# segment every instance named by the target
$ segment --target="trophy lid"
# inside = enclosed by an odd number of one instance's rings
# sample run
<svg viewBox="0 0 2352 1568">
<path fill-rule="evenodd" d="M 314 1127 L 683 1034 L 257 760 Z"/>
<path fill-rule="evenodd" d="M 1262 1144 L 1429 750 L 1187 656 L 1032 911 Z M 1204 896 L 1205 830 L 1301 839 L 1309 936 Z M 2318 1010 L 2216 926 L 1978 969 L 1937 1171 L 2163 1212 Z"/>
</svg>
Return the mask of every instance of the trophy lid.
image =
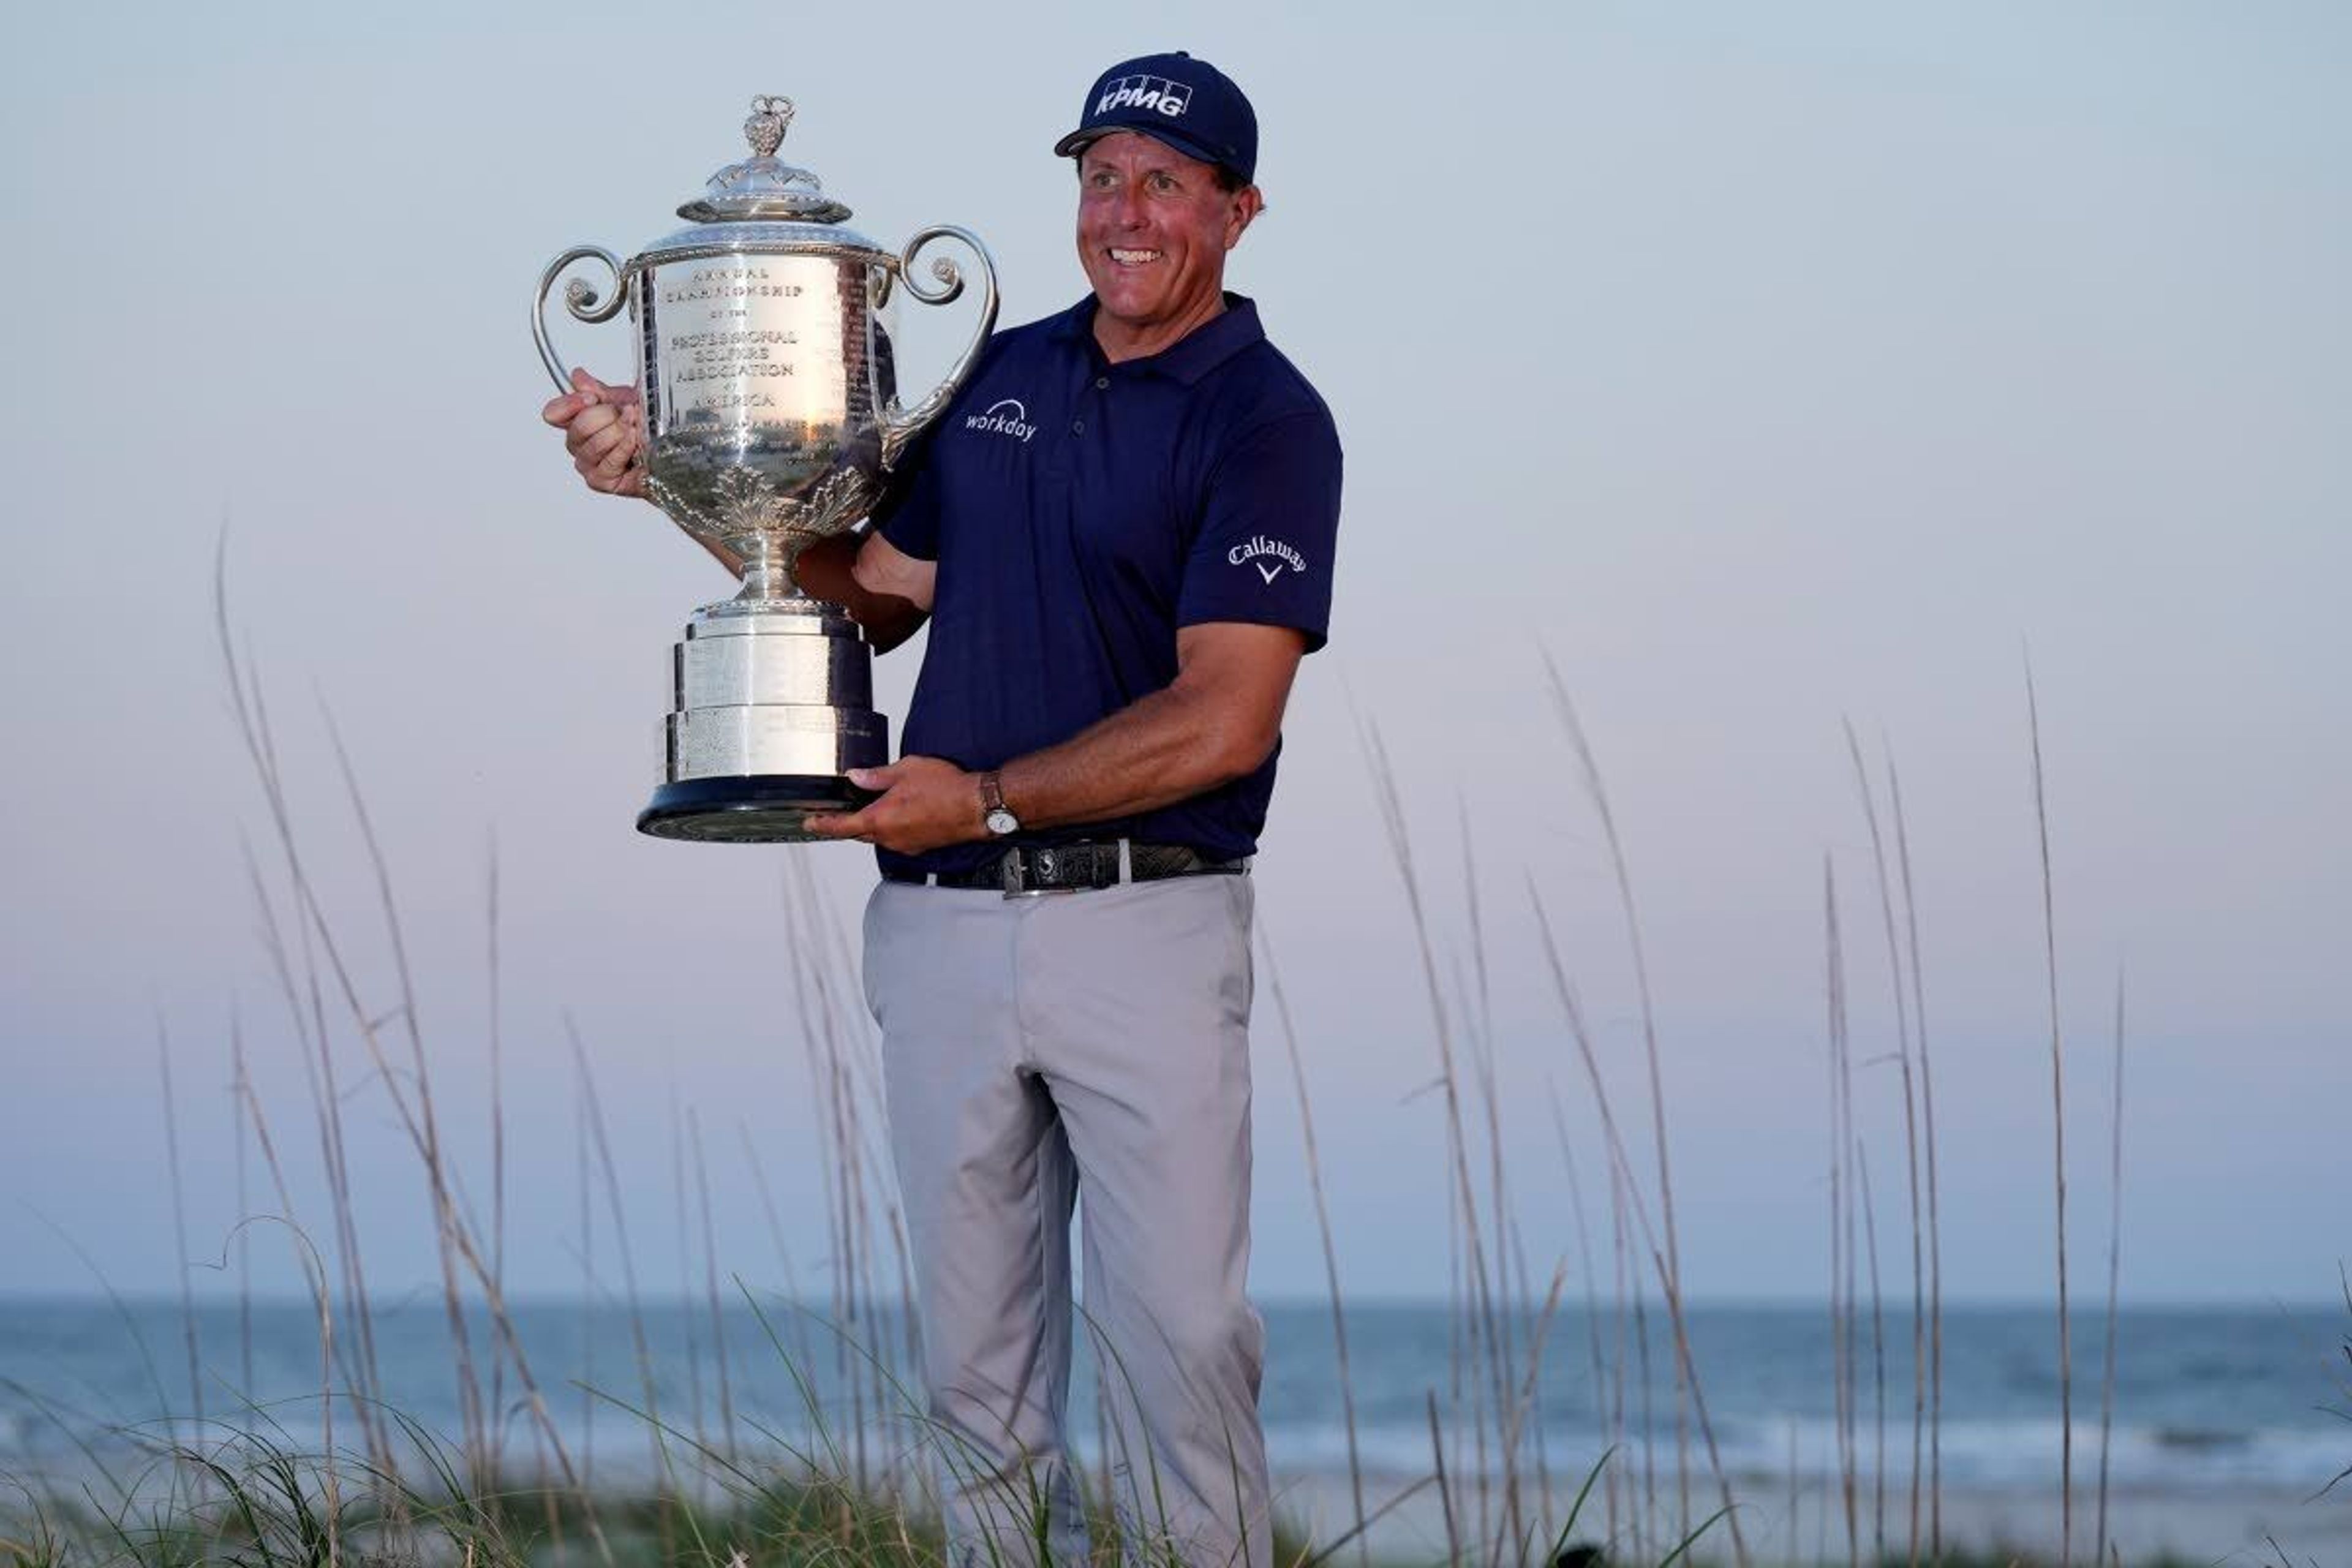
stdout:
<svg viewBox="0 0 2352 1568">
<path fill-rule="evenodd" d="M 762 94 L 752 100 L 752 112 L 742 127 L 754 156 L 719 169 L 707 183 L 706 195 L 677 208 L 677 216 L 696 223 L 775 221 L 834 224 L 851 216 L 851 208 L 825 195 L 815 174 L 783 162 L 775 155 L 795 110 L 789 99 Z"/>
<path fill-rule="evenodd" d="M 744 129 L 753 156 L 720 169 L 708 180 L 704 195 L 676 209 L 689 226 L 651 243 L 622 268 L 625 276 L 678 260 L 728 254 L 807 255 L 887 266 L 893 255 L 843 223 L 852 209 L 825 195 L 815 174 L 782 162 L 775 154 L 794 110 L 788 99 L 763 94 L 755 99 Z"/>
</svg>

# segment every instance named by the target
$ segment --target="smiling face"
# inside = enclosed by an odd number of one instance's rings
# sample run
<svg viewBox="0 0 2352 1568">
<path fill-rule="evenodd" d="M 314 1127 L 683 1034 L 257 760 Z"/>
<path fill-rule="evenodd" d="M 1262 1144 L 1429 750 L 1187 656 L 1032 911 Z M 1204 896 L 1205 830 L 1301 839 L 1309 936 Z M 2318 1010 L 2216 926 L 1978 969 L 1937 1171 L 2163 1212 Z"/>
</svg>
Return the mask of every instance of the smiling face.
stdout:
<svg viewBox="0 0 2352 1568">
<path fill-rule="evenodd" d="M 1216 168 L 1136 132 L 1116 132 L 1089 143 L 1080 153 L 1076 237 L 1080 258 L 1098 302 L 1094 331 L 1106 354 L 1115 362 L 1159 353 L 1222 311 L 1224 258 L 1264 204 L 1255 185 L 1230 192 L 1219 188 Z"/>
</svg>

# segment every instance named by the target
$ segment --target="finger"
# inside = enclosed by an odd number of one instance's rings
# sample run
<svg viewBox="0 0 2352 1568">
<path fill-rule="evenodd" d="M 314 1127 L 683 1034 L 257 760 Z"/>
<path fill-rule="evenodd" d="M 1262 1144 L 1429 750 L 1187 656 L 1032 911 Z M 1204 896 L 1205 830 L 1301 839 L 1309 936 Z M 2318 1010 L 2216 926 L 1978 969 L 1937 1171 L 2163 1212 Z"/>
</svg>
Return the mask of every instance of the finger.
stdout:
<svg viewBox="0 0 2352 1568">
<path fill-rule="evenodd" d="M 576 453 L 593 462 L 603 462 L 609 458 L 617 448 L 634 448 L 636 442 L 636 432 L 633 422 L 616 420 L 611 424 L 580 439 Z"/>
<path fill-rule="evenodd" d="M 641 435 L 633 422 L 623 422 L 605 432 L 602 432 L 584 444 L 583 455 L 602 466 L 613 467 L 616 472 L 635 460 L 642 446 Z"/>
<path fill-rule="evenodd" d="M 872 828 L 866 811 L 849 814 L 813 814 L 803 819 L 803 828 L 815 837 L 829 839 L 865 839 Z"/>
<path fill-rule="evenodd" d="M 595 475 L 608 485 L 616 484 L 632 469 L 635 452 L 629 447 L 621 447 L 608 453 L 593 464 Z"/>
<path fill-rule="evenodd" d="M 542 406 L 541 415 L 543 421 L 559 428 L 567 426 L 583 412 L 594 405 L 594 397 L 575 392 L 556 396 Z"/>
<path fill-rule="evenodd" d="M 625 459 L 618 463 L 593 461 L 583 458 L 574 459 L 575 470 L 589 488 L 601 493 L 633 495 L 642 494 L 642 470 Z"/>
<path fill-rule="evenodd" d="M 589 403 L 567 421 L 567 439 L 583 439 L 617 425 L 627 423 L 621 412 L 609 405 Z"/>
<path fill-rule="evenodd" d="M 641 394 L 635 383 L 617 384 L 606 383 L 582 370 L 573 370 L 572 376 L 576 395 L 584 395 L 593 404 L 628 406 L 639 402 Z"/>
<path fill-rule="evenodd" d="M 609 430 L 626 430 L 629 422 L 614 416 L 612 409 L 588 409 L 588 414 L 583 414 L 572 423 L 572 429 L 564 433 L 564 450 L 574 456 L 604 456 L 600 450 L 592 455 L 587 447 Z M 591 414 L 604 414 L 604 417 L 591 424 Z"/>
<path fill-rule="evenodd" d="M 854 768 L 847 771 L 845 775 L 853 784 L 862 789 L 877 792 L 886 791 L 896 784 L 902 775 L 902 764 L 894 763 L 877 768 Z"/>
</svg>

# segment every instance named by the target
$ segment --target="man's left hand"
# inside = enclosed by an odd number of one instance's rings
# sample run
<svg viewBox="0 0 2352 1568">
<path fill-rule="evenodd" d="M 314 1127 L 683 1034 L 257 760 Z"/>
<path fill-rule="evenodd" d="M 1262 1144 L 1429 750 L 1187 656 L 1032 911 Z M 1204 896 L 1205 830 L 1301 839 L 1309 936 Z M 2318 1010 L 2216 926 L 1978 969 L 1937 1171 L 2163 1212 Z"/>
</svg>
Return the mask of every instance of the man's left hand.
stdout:
<svg viewBox="0 0 2352 1568">
<path fill-rule="evenodd" d="M 911 755 L 883 768 L 850 770 L 848 779 L 860 788 L 880 792 L 880 797 L 854 814 L 812 815 L 804 820 L 807 830 L 819 837 L 861 840 L 903 854 L 914 854 L 987 837 L 976 776 L 940 758 Z"/>
</svg>

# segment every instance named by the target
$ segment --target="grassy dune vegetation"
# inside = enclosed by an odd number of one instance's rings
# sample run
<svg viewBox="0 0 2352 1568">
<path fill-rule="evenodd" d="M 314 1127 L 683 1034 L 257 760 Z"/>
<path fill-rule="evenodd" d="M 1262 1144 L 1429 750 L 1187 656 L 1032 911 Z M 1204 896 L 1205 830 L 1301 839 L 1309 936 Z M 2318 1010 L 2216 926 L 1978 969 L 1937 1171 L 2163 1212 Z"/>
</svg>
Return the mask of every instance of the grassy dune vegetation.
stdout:
<svg viewBox="0 0 2352 1568">
<path fill-rule="evenodd" d="M 602 1479 L 550 1410 L 570 1370 L 534 1365 L 506 1301 L 507 1111 L 497 1026 L 463 1048 L 488 1064 L 488 1093 L 495 1133 L 486 1163 L 467 1171 L 441 1131 L 435 1047 L 422 1030 L 394 880 L 348 760 L 341 770 L 352 832 L 373 868 L 381 928 L 357 932 L 331 920 L 297 830 L 261 682 L 236 656 L 224 609 L 220 637 L 237 724 L 268 825 L 250 868 L 264 942 L 310 1086 L 307 1124 L 280 1125 L 255 1092 L 241 1032 L 227 1042 L 246 1143 L 307 1274 L 317 1322 L 316 1443 L 297 1444 L 266 1410 L 194 1407 L 127 1436 L 135 1464 L 89 1449 L 96 1479 L 73 1493 L 26 1484 L 0 1498 L 0 1558 L 30 1568 L 228 1563 L 274 1568 L 352 1563 L 909 1564 L 938 1561 L 927 1456 L 954 1472 L 962 1459 L 909 1391 L 913 1350 L 892 1309 L 906 1299 L 910 1260 L 877 1137 L 879 1077 L 847 937 L 798 859 L 787 858 L 786 929 L 778 946 L 820 1121 L 832 1267 L 812 1302 L 839 1333 L 813 1335 L 802 1314 L 761 1312 L 782 1366 L 826 1369 L 827 1399 L 806 1376 L 807 1429 L 774 1431 L 739 1416 L 719 1313 L 734 1300 L 710 1234 L 709 1149 L 690 1115 L 678 1141 L 679 1235 L 700 1235 L 711 1328 L 690 1416 L 656 1399 L 618 1168 L 586 1053 L 574 1038 L 581 1165 L 572 1184 L 580 1228 L 604 1249 L 583 1282 L 592 1295 L 626 1302 L 636 1325 L 636 1366 L 602 1393 L 640 1417 L 646 1442 L 625 1481 Z M 1598 761 L 1556 669 L 1549 671 L 1558 725 L 1580 764 L 1580 795 L 1606 846 L 1641 1008 L 1639 1103 L 1612 1099 L 1592 1027 L 1539 890 L 1514 889 L 1544 942 L 1565 1060 L 1600 1121 L 1601 1169 L 1579 1169 L 1558 1101 L 1559 1171 L 1507 1170 L 1495 1047 L 1486 1024 L 1487 890 L 1469 882 L 1467 941 L 1442 940 L 1396 779 L 1376 731 L 1362 741 L 1414 936 L 1447 1158 L 1453 1377 L 1429 1393 L 1426 1473 L 1400 1488 L 1372 1479 L 1360 1457 L 1341 1262 L 1332 1243 L 1304 1055 L 1275 953 L 1262 952 L 1259 1031 L 1294 1073 L 1325 1264 L 1349 1458 L 1344 1529 L 1276 1539 L 1277 1563 L 1373 1565 L 1369 1527 L 1400 1506 L 1436 1510 L 1449 1564 L 1775 1564 L 1791 1562 L 1794 1543 L 1762 1541 L 1724 1467 L 1685 1315 L 1665 1096 L 1633 870 Z M 1872 758 L 1848 730 L 1857 812 L 1872 857 L 1858 897 L 1823 863 L 1825 1176 L 1840 1481 L 1826 1563 L 1984 1568 L 2027 1559 L 1948 1539 L 1944 1515 L 1941 1208 L 1930 1004 L 1901 788 L 1892 756 Z M 384 1399 L 345 1133 L 361 1109 L 396 1120 L 430 1207 L 461 1418 L 457 1432 L 425 1431 Z M 2070 1432 L 2095 1398 L 2103 1434 L 2112 1415 L 2115 1365 L 2073 1366 L 2078 1283 L 2066 1274 L 2065 1068 L 2054 935 L 2048 943 L 2050 1101 L 2061 1409 L 2070 1440 L 2051 1485 L 2068 1500 L 2059 1563 L 2113 1563 L 2105 1451 L 2074 1453 Z M 1612 1441 L 1601 1453 L 1551 1452 L 1544 1433 L 1547 1329 L 1572 1293 L 1591 1327 L 1578 1375 L 1605 1410 Z M 1899 1120 L 1865 1128 L 1847 1017 L 1849 962 L 1882 966 L 1896 1001 Z M 1097 1562 L 1182 1560 L 1117 1507 L 1110 1476 L 1090 1477 Z M 1558 1180 L 1572 1191 L 1578 1234 L 1554 1257 L 1522 1229 L 1513 1193 Z M 2124 1008 L 2117 988 L 2108 1178 L 2120 1203 Z M 2031 677 L 2025 714 L 2043 861 L 2042 930 L 2055 928 Z M 287 1166 L 298 1144 L 319 1152 L 325 1200 L 302 1205 Z M 1908 1384 L 1889 1387 L 1885 1347 L 1908 1340 Z M 488 898 L 489 982 L 498 986 L 496 873 Z M 393 974 L 394 994 L 367 994 L 361 972 Z M 2112 1243 L 2101 1283 L 2112 1323 L 2116 1277 Z M 188 1384 L 203 1384 L 191 1316 Z M 1670 1387 L 1670 1409 L 1644 1409 L 1654 1387 Z M 748 1141 L 742 1153 L 764 1193 L 768 1179 Z"/>
</svg>

